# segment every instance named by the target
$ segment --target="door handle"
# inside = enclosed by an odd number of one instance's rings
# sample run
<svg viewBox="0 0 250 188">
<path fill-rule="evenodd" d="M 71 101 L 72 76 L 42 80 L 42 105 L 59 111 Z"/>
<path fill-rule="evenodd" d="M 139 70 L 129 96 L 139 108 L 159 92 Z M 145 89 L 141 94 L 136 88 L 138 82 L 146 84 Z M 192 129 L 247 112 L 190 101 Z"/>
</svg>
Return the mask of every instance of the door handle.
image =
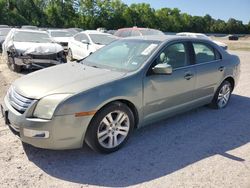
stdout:
<svg viewBox="0 0 250 188">
<path fill-rule="evenodd" d="M 226 67 L 222 66 L 217 69 L 221 72 L 225 70 L 223 69 Z"/>
<path fill-rule="evenodd" d="M 193 76 L 193 74 L 189 74 L 189 73 L 184 76 L 184 77 L 186 80 L 190 80 Z"/>
</svg>

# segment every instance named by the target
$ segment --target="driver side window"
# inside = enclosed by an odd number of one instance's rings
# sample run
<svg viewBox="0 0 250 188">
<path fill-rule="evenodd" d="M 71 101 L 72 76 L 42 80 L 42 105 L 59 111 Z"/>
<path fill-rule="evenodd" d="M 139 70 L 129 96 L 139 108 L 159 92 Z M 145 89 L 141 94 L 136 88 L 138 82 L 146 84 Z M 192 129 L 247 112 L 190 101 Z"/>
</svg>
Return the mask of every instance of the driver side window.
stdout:
<svg viewBox="0 0 250 188">
<path fill-rule="evenodd" d="M 185 45 L 182 43 L 176 43 L 169 46 L 161 52 L 159 56 L 156 61 L 158 65 L 159 64 L 164 63 L 171 65 L 173 69 L 183 67 L 188 65 L 186 49 L 185 50 Z"/>
</svg>

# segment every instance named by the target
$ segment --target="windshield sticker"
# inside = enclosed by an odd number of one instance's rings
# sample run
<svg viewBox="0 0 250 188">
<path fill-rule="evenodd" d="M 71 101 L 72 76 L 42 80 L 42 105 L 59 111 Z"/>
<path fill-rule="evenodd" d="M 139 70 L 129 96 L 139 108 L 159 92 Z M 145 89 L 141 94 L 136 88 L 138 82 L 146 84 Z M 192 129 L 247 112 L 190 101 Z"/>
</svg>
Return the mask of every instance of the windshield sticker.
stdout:
<svg viewBox="0 0 250 188">
<path fill-rule="evenodd" d="M 157 46 L 157 44 L 150 44 L 141 54 L 141 55 L 145 55 L 146 56 L 150 54 Z"/>
</svg>

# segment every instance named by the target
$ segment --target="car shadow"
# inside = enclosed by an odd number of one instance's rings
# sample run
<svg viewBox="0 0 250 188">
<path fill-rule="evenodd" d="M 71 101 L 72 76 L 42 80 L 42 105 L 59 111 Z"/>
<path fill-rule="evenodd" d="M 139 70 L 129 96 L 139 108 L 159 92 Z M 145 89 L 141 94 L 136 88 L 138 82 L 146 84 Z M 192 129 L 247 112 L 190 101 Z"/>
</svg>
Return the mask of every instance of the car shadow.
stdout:
<svg viewBox="0 0 250 188">
<path fill-rule="evenodd" d="M 83 149 L 73 150 L 57 151 L 38 149 L 28 145 L 23 145 L 29 160 L 31 161 L 45 172 L 54 177 L 64 180 L 77 183 L 93 185 L 115 187 L 135 185 L 165 176 L 208 157 L 213 156 L 218 154 L 235 161 L 241 162 L 245 159 L 226 153 L 250 142 L 250 98 L 233 94 L 231 100 L 227 108 L 220 110 L 212 110 L 206 107 L 202 107 L 197 109 L 168 119 L 140 129 L 134 132 L 130 138 L 128 143 L 120 151 L 107 155 L 98 154 L 94 152 L 85 145 Z"/>
</svg>

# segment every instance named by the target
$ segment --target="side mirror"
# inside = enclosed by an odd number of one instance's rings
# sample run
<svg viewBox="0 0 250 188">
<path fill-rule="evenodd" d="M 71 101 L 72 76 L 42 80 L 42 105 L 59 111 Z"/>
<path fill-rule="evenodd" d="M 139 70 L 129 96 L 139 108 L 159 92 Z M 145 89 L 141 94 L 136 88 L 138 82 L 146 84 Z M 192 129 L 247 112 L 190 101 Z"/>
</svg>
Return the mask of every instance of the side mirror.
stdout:
<svg viewBox="0 0 250 188">
<path fill-rule="evenodd" d="M 162 64 L 158 64 L 154 67 L 152 69 L 155 74 L 164 74 L 168 75 L 172 74 L 173 71 L 172 66 L 166 63 L 160 63 Z"/>
<path fill-rule="evenodd" d="M 90 43 L 86 40 L 81 40 L 81 42 L 85 44 L 89 44 Z"/>
</svg>

